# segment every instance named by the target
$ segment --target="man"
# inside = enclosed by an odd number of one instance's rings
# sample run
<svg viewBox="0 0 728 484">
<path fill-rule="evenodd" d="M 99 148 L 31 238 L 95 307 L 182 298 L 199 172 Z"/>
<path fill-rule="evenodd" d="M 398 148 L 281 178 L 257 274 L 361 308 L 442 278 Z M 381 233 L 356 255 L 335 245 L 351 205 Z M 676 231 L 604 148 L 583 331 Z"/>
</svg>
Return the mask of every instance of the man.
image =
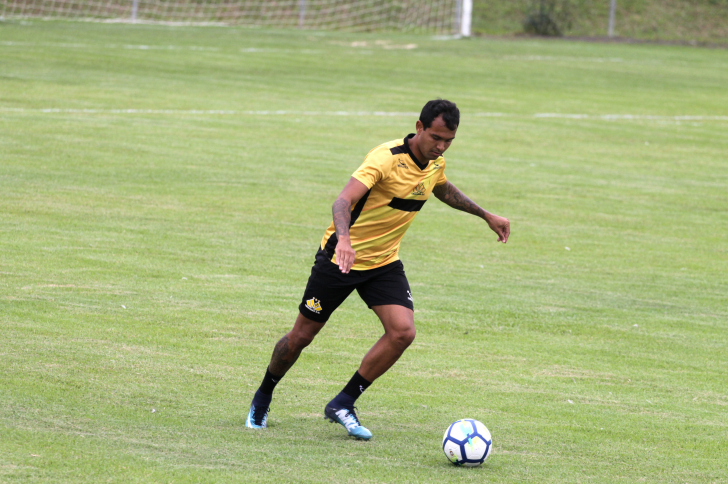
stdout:
<svg viewBox="0 0 728 484">
<path fill-rule="evenodd" d="M 400 242 L 405 232 L 431 194 L 450 206 L 482 218 L 498 236 L 498 241 L 506 244 L 510 231 L 508 219 L 487 212 L 472 201 L 446 179 L 443 155 L 454 139 L 459 123 L 459 111 L 455 104 L 445 100 L 432 100 L 425 105 L 416 124 L 416 133 L 381 145 L 372 150 L 336 199 L 332 207 L 333 221 L 324 235 L 292 330 L 280 339 L 275 347 L 264 379 L 253 399 L 245 426 L 252 428 L 266 428 L 268 413 L 274 387 L 293 365 L 304 348 L 309 345 L 333 312 L 354 289 L 381 320 L 385 332 L 364 357 L 358 370 L 340 393 L 325 406 L 324 417 L 344 426 L 350 436 L 368 441 L 373 434 L 360 423 L 354 409 L 355 400 L 397 361 L 415 337 L 412 294 L 398 253 Z"/>
</svg>

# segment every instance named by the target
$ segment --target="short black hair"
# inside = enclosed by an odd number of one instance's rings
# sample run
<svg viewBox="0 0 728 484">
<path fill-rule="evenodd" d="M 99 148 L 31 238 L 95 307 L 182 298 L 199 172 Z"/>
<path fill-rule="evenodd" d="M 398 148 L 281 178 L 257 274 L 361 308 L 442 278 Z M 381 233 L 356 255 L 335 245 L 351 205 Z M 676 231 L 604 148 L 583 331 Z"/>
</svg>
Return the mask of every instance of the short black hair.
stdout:
<svg viewBox="0 0 728 484">
<path fill-rule="evenodd" d="M 434 119 L 441 115 L 448 129 L 455 131 L 459 125 L 460 113 L 455 103 L 442 99 L 436 99 L 426 103 L 421 112 L 419 120 L 423 123 L 423 129 L 427 129 L 431 126 Z"/>
</svg>

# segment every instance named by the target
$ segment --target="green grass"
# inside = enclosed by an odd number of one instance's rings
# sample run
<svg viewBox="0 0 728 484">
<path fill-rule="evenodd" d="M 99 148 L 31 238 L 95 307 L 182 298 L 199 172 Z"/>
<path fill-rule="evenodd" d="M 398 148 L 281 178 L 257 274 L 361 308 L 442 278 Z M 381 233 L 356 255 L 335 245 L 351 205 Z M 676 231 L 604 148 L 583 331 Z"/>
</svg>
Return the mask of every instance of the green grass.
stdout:
<svg viewBox="0 0 728 484">
<path fill-rule="evenodd" d="M 496 40 L 437 41 L 426 37 L 260 30 L 38 22 L 0 22 L 0 349 L 0 482 L 594 482 L 715 483 L 728 481 L 727 343 L 728 315 L 728 129 L 728 57 L 725 51 L 677 47 Z M 431 200 L 405 238 L 401 252 L 416 300 L 418 337 L 399 363 L 359 399 L 360 416 L 376 436 L 370 443 L 352 441 L 322 418 L 323 405 L 342 387 L 382 329 L 356 295 L 346 302 L 278 387 L 267 432 L 246 431 L 243 420 L 276 340 L 289 329 L 334 198 L 371 147 L 413 131 L 413 115 L 379 116 L 372 112 L 417 112 L 426 100 L 440 96 L 456 101 L 464 116 L 448 158 L 448 178 L 483 206 L 512 220 L 512 237 L 505 246 L 479 221 Z M 451 467 L 439 448 L 444 429 L 461 416 L 481 419 L 493 433 L 494 453 L 480 469 Z M 540 113 L 583 114 L 581 118 L 533 116 Z M 606 114 L 638 115 L 635 119 L 603 119 Z"/>
</svg>

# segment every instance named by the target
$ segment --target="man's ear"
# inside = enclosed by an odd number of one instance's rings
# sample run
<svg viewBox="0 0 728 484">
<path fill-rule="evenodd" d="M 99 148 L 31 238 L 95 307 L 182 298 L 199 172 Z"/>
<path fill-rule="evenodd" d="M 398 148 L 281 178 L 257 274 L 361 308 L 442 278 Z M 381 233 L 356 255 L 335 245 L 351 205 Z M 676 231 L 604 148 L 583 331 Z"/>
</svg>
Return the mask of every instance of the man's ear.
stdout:
<svg viewBox="0 0 728 484">
<path fill-rule="evenodd" d="M 423 123 L 419 120 L 417 120 L 416 125 L 416 130 L 417 134 L 418 134 L 424 130 L 424 128 Z"/>
</svg>

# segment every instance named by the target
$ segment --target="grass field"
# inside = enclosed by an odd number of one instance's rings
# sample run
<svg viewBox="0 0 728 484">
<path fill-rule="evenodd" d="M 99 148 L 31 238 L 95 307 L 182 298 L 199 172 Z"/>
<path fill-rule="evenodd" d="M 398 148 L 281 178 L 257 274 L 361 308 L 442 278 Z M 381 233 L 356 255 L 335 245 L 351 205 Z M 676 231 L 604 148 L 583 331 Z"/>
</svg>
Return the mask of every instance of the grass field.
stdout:
<svg viewBox="0 0 728 484">
<path fill-rule="evenodd" d="M 436 40 L 428 37 L 54 22 L 0 22 L 0 440 L 0 482 L 358 482 L 718 483 L 728 481 L 728 263 L 728 51 L 644 45 L 609 45 L 531 40 Z M 449 179 L 485 207 L 512 220 L 512 236 L 503 246 L 482 222 L 431 199 L 407 235 L 400 250 L 415 296 L 418 337 L 401 361 L 358 400 L 362 421 L 376 435 L 370 443 L 352 441 L 322 418 L 323 405 L 342 387 L 382 329 L 356 295 L 344 304 L 276 390 L 267 432 L 246 431 L 243 419 L 276 340 L 289 329 L 334 198 L 371 147 L 411 132 L 422 103 L 436 96 L 456 101 L 463 113 L 459 136 L 447 154 Z M 461 416 L 481 419 L 493 433 L 495 451 L 484 466 L 472 470 L 452 467 L 439 449 L 443 431 Z"/>
<path fill-rule="evenodd" d="M 615 37 L 655 41 L 669 41 L 728 46 L 728 0 L 618 0 L 615 12 Z M 473 31 L 480 34 L 509 35 L 522 33 L 526 13 L 538 8 L 539 0 L 473 0 Z M 570 36 L 607 37 L 610 1 L 572 0 L 550 0 L 546 3 L 568 8 L 570 23 L 558 22 L 563 33 Z"/>
</svg>

